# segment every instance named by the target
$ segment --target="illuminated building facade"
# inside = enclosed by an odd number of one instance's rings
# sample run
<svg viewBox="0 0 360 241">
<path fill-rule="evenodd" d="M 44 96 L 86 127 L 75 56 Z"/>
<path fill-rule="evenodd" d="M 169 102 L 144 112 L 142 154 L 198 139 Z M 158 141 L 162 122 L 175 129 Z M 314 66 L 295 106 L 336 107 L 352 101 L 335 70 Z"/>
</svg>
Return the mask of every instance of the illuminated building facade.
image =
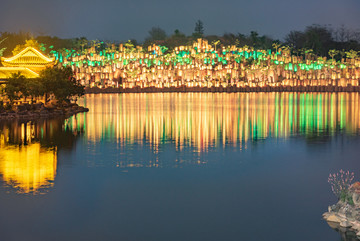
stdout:
<svg viewBox="0 0 360 241">
<path fill-rule="evenodd" d="M 20 73 L 28 78 L 35 78 L 39 76 L 39 72 L 47 67 L 51 67 L 56 63 L 55 58 L 49 58 L 44 55 L 36 49 L 32 47 L 27 47 L 17 54 L 15 56 L 7 58 L 3 57 L 1 59 L 1 63 L 4 67 L 0 67 L 0 79 L 5 79 L 10 78 L 12 74 L 21 72 Z"/>
</svg>

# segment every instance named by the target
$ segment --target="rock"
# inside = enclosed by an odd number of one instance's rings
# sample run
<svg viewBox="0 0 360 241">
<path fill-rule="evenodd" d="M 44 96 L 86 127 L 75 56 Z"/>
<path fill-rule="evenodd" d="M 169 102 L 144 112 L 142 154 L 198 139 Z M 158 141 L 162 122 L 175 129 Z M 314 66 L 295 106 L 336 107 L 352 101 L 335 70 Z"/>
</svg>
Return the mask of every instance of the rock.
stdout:
<svg viewBox="0 0 360 241">
<path fill-rule="evenodd" d="M 68 105 L 69 107 L 78 106 L 78 104 L 74 103 L 69 103 Z"/>
<path fill-rule="evenodd" d="M 348 228 L 352 227 L 351 223 L 347 221 L 344 221 L 340 222 L 340 227 L 347 228 Z"/>
<path fill-rule="evenodd" d="M 47 104 L 52 105 L 58 105 L 58 100 L 54 99 L 50 100 L 47 102 Z"/>
<path fill-rule="evenodd" d="M 40 102 L 40 103 L 33 104 L 33 108 L 36 110 L 38 110 L 44 107 L 44 104 Z"/>
<path fill-rule="evenodd" d="M 27 103 L 24 103 L 23 105 L 26 109 L 27 111 L 31 110 L 31 105 Z"/>
<path fill-rule="evenodd" d="M 337 215 L 333 214 L 332 214 L 328 216 L 326 220 L 329 222 L 333 222 L 340 223 L 341 221 L 341 220 Z"/>
<path fill-rule="evenodd" d="M 19 105 L 15 107 L 16 111 L 18 112 L 22 112 L 27 110 L 26 106 L 22 105 Z"/>
<path fill-rule="evenodd" d="M 62 101 L 61 105 L 64 107 L 66 107 L 72 104 L 68 101 Z"/>
<path fill-rule="evenodd" d="M 356 206 L 360 206 L 360 193 L 356 192 L 353 192 L 352 194 L 352 198 L 354 203 Z"/>
<path fill-rule="evenodd" d="M 28 113 L 26 110 L 24 111 L 19 112 L 16 114 L 21 115 L 27 115 Z"/>
<path fill-rule="evenodd" d="M 326 213 L 322 213 L 324 214 L 322 215 L 325 220 L 332 214 L 329 212 L 324 212 Z"/>
<path fill-rule="evenodd" d="M 352 184 L 349 188 L 350 191 L 356 191 L 360 192 L 360 182 L 356 182 Z"/>
</svg>

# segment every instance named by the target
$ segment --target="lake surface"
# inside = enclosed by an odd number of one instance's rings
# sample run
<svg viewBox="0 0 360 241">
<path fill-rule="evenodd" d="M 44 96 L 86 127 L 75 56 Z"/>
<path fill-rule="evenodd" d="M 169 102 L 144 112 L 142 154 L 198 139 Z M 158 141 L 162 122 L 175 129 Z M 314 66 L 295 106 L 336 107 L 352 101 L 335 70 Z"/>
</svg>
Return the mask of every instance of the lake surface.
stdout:
<svg viewBox="0 0 360 241">
<path fill-rule="evenodd" d="M 145 94 L 111 94 L 87 95 L 79 101 L 91 110 L 87 113 L 79 114 L 66 120 L 41 120 L 25 123 L 16 121 L 0 123 L 0 240 L 53 240 L 105 240 L 146 241 L 207 240 L 233 240 L 256 241 L 260 240 L 293 241 L 341 241 L 341 235 L 330 228 L 321 217 L 328 207 L 337 201 L 327 182 L 328 175 L 341 169 L 355 171 L 355 181 L 360 181 L 360 97 L 358 93 L 151 93 Z"/>
</svg>

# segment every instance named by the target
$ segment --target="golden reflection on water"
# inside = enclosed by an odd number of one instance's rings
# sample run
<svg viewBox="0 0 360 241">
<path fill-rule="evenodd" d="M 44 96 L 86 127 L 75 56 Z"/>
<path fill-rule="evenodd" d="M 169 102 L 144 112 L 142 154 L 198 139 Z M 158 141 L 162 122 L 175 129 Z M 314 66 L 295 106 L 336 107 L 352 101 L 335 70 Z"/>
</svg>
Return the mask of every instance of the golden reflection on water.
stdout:
<svg viewBox="0 0 360 241">
<path fill-rule="evenodd" d="M 28 122 L 29 123 L 19 123 L 16 121 L 14 122 L 2 124 L 0 130 L 0 175 L 2 176 L 2 180 L 9 186 L 15 189 L 20 193 L 31 193 L 36 194 L 48 188 L 52 187 L 56 176 L 57 160 L 56 146 L 46 147 L 42 146 L 39 142 L 40 139 L 47 135 L 52 135 L 54 128 L 54 122 L 44 122 L 40 125 Z"/>
<path fill-rule="evenodd" d="M 88 139 L 95 142 L 106 139 L 117 142 L 124 146 L 129 143 L 136 143 L 142 145 L 146 143 L 157 150 L 162 143 L 173 142 L 178 150 L 188 146 L 199 152 L 207 151 L 211 147 L 230 145 L 245 149 L 248 142 L 271 137 L 278 138 L 285 138 L 295 135 L 311 136 L 332 135 L 339 131 L 344 131 L 348 134 L 358 134 L 360 126 L 359 93 L 156 93 L 144 94 L 123 94 L 87 95 L 82 104 L 89 108 L 90 112 L 86 114 L 81 114 L 74 118 L 68 119 L 72 126 L 83 126 Z"/>
<path fill-rule="evenodd" d="M 2 178 L 7 184 L 16 189 L 21 193 L 35 193 L 39 191 L 39 189 L 52 187 L 56 174 L 57 158 L 55 150 L 41 148 L 39 143 L 34 143 L 25 146 L 15 147 L 5 147 L 1 146 L 0 153 L 0 171 Z"/>
</svg>

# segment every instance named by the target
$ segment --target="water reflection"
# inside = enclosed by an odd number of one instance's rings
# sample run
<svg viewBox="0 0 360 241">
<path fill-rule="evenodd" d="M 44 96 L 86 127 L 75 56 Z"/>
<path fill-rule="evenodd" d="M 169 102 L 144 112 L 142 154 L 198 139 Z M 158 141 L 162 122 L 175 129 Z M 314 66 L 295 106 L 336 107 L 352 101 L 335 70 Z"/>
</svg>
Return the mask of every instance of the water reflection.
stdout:
<svg viewBox="0 0 360 241">
<path fill-rule="evenodd" d="M 84 161 L 86 166 L 107 165 L 121 167 L 159 167 L 166 166 L 177 167 L 189 164 L 202 165 L 208 161 L 199 156 L 203 153 L 215 153 L 213 149 L 230 147 L 240 150 L 247 149 L 249 144 L 269 138 L 285 139 L 291 137 L 305 138 L 308 143 L 327 142 L 337 134 L 359 135 L 360 125 L 359 94 L 355 93 L 230 93 L 156 93 L 152 94 L 123 94 L 87 95 L 81 102 L 89 108 L 91 112 L 77 115 L 66 120 L 62 119 L 21 123 L 21 122 L 0 123 L 0 173 L 7 184 L 23 193 L 36 193 L 40 190 L 52 186 L 56 177 L 58 152 L 65 149 L 73 151 L 76 138 L 81 134 L 86 142 L 80 146 L 84 151 L 79 162 Z M 170 149 L 179 154 L 169 151 L 166 159 L 159 154 Z"/>
<path fill-rule="evenodd" d="M 83 114 L 71 119 L 72 125 L 83 126 L 86 130 L 86 135 L 89 140 L 96 142 L 106 139 L 116 142 L 123 146 L 134 143 L 151 146 L 156 152 L 163 143 L 173 143 L 177 151 L 181 151 L 185 146 L 199 152 L 207 152 L 209 148 L 229 145 L 247 148 L 248 141 L 255 141 L 271 137 L 280 138 L 287 138 L 291 136 L 304 136 L 310 142 L 319 139 L 323 141 L 335 134 L 342 132 L 353 135 L 358 135 L 360 126 L 359 93 L 217 93 L 153 93 L 151 94 L 127 94 L 87 95 L 83 102 L 91 110 L 87 115 Z"/>
<path fill-rule="evenodd" d="M 56 120 L 42 120 L 30 122 L 21 122 L 17 121 L 0 123 L 0 173 L 5 184 L 21 193 L 44 193 L 49 188 L 53 186 L 56 175 L 57 165 L 57 153 L 59 148 L 70 147 L 74 142 L 76 132 L 72 131 L 65 131 L 64 119 Z"/>
<path fill-rule="evenodd" d="M 25 240 L 29 237 L 35 240 L 67 240 L 71 239 L 94 240 L 146 240 L 150 237 L 159 240 L 187 240 L 191 236 L 193 240 L 236 240 L 240 237 L 249 240 L 290 240 L 340 240 L 340 236 L 321 219 L 321 215 L 335 200 L 327 181 L 328 175 L 341 169 L 350 170 L 359 170 L 359 94 L 344 94 L 310 93 L 306 94 L 280 93 L 237 94 L 174 93 L 162 94 L 88 95 L 82 100 L 91 111 L 65 120 L 39 121 L 24 124 L 15 122 L 0 124 L 0 172 L 3 183 L 23 193 L 38 193 L 49 192 L 46 198 L 6 194 L 7 187 L 0 186 L 0 211 L 4 217 L 1 222 L 3 240 Z M 18 227 L 23 227 L 22 232 L 18 232 Z"/>
<path fill-rule="evenodd" d="M 28 193 L 32 192 L 36 193 L 42 189 L 52 187 L 56 174 L 57 162 L 56 149 L 41 148 L 40 143 L 34 143 L 26 146 L 1 148 L 0 153 L 0 172 L 4 181 L 9 185 L 17 190 L 21 193 Z"/>
</svg>

